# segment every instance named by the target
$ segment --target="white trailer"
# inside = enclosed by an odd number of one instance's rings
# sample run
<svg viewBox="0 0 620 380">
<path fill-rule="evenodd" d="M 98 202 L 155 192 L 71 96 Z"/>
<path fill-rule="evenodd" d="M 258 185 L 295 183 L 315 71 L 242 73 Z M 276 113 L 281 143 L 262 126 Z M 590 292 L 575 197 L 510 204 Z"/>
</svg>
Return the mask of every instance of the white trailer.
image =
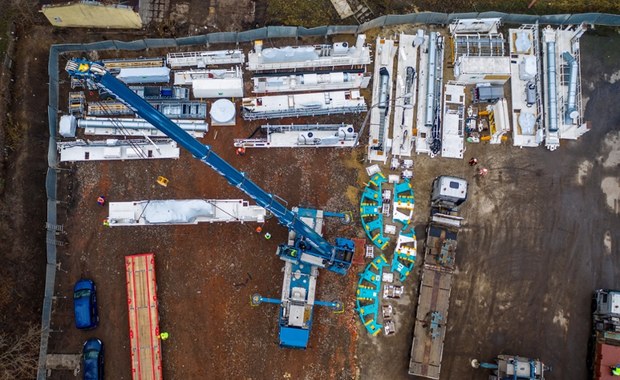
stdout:
<svg viewBox="0 0 620 380">
<path fill-rule="evenodd" d="M 167 136 L 162 132 L 143 119 L 135 118 L 105 118 L 87 117 L 85 118 L 76 120 L 76 126 L 83 128 L 86 135 L 115 136 L 138 136 L 161 137 Z M 203 120 L 171 119 L 177 125 L 195 137 L 202 138 L 208 130 L 208 124 Z M 61 122 L 67 116 L 62 116 Z"/>
<path fill-rule="evenodd" d="M 284 147 L 288 148 L 307 147 L 353 147 L 357 138 L 358 134 L 354 129 L 352 125 L 339 124 L 329 125 L 322 125 L 317 124 L 313 125 L 263 125 L 262 129 L 267 136 L 264 138 L 242 139 L 236 139 L 234 142 L 235 147 L 254 148 L 279 148 Z"/>
<path fill-rule="evenodd" d="M 511 74 L 512 131 L 513 145 L 520 147 L 535 147 L 540 145 L 544 138 L 543 121 L 541 66 L 539 35 L 538 24 L 524 25 L 517 29 L 509 29 L 510 55 L 512 57 L 510 66 Z"/>
<path fill-rule="evenodd" d="M 125 140 L 112 139 L 92 141 L 78 139 L 74 141 L 60 142 L 57 143 L 57 148 L 60 154 L 60 162 L 92 161 L 129 160 L 150 159 L 179 158 L 180 154 L 180 150 L 175 142 L 170 139 L 159 139 L 155 140 L 147 139 Z"/>
<path fill-rule="evenodd" d="M 441 153 L 442 157 L 462 159 L 465 150 L 464 145 L 465 90 L 465 86 L 460 84 L 448 83 L 445 87 L 443 107 L 442 128 L 442 149 Z"/>
<path fill-rule="evenodd" d="M 392 133 L 393 138 L 392 147 L 392 154 L 396 156 L 407 157 L 411 156 L 413 145 L 413 135 L 414 109 L 416 102 L 415 94 L 417 86 L 417 68 L 418 47 L 422 40 L 414 35 L 400 34 L 399 39 L 398 56 L 398 60 L 395 85 L 396 89 L 394 105 L 394 119 Z"/>
<path fill-rule="evenodd" d="M 336 91 L 316 93 L 281 95 L 243 98 L 242 107 L 242 115 L 245 120 L 252 120 L 289 117 L 309 116 L 364 112 L 366 108 L 365 100 L 358 90 L 352 90 L 350 91 Z"/>
<path fill-rule="evenodd" d="M 577 139 L 589 130 L 588 124 L 583 120 L 583 107 L 581 87 L 581 72 L 579 39 L 586 29 L 586 24 L 569 26 L 564 29 L 554 29 L 548 25 L 543 31 L 543 64 L 545 72 L 544 81 L 545 94 L 544 98 L 545 130 L 545 144 L 548 149 L 553 151 L 559 147 L 559 139 Z"/>
<path fill-rule="evenodd" d="M 382 38 L 378 36 L 376 41 L 375 62 L 372 105 L 370 109 L 369 139 L 367 155 L 370 162 L 380 162 L 385 163 L 391 147 L 391 141 L 388 137 L 389 133 L 389 124 L 391 112 L 391 107 L 394 58 L 397 50 L 395 47 L 394 40 Z"/>
<path fill-rule="evenodd" d="M 313 91 L 338 90 L 347 89 L 366 88 L 370 81 L 371 76 L 367 73 L 345 72 L 330 72 L 328 73 L 316 73 L 296 74 L 277 76 L 257 76 L 253 77 L 253 93 L 271 93 L 290 92 Z"/>
</svg>

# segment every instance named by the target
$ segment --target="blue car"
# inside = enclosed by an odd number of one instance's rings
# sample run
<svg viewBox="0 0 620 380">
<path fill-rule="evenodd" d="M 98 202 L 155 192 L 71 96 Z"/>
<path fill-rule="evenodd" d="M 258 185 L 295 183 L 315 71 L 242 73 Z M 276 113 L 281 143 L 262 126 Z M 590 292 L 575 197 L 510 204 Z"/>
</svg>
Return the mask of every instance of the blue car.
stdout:
<svg viewBox="0 0 620 380">
<path fill-rule="evenodd" d="M 99 320 L 97 308 L 96 293 L 96 288 L 94 282 L 89 279 L 81 279 L 74 285 L 74 304 L 75 324 L 78 329 L 92 329 L 97 327 Z"/>
<path fill-rule="evenodd" d="M 83 380 L 99 380 L 103 379 L 104 361 L 104 349 L 102 341 L 96 338 L 91 338 L 84 342 L 82 359 L 83 373 Z"/>
</svg>

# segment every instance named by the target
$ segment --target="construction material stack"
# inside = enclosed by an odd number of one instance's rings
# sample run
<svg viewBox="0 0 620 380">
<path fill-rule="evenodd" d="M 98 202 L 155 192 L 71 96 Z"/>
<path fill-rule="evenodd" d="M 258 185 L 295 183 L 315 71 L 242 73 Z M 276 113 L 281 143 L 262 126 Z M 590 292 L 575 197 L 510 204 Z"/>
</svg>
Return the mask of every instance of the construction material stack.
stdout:
<svg viewBox="0 0 620 380">
<path fill-rule="evenodd" d="M 462 219 L 458 214 L 459 207 L 467 199 L 467 183 L 464 179 L 448 176 L 440 176 L 434 180 L 431 201 L 431 214 L 425 246 L 424 264 L 422 273 L 414 332 L 409 369 L 409 374 L 432 379 L 439 379 L 444 342 L 446 331 L 450 292 L 455 269 L 455 256 L 457 244 L 457 238 Z"/>
<path fill-rule="evenodd" d="M 154 254 L 150 253 L 125 256 L 129 328 L 132 374 L 132 380 L 155 380 L 162 379 L 161 348 L 159 336 L 159 327 L 158 304 L 156 291 L 157 287 L 155 272 Z"/>
</svg>

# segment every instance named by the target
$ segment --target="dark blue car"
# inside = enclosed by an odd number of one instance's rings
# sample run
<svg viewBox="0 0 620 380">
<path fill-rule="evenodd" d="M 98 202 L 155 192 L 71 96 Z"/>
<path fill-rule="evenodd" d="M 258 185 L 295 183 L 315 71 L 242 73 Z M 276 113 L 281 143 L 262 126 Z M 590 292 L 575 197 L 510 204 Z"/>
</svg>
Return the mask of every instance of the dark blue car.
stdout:
<svg viewBox="0 0 620 380">
<path fill-rule="evenodd" d="M 89 279 L 81 279 L 74 285 L 74 304 L 75 324 L 78 329 L 92 329 L 98 326 L 99 319 L 97 310 L 96 289 L 94 282 Z"/>
<path fill-rule="evenodd" d="M 104 359 L 104 349 L 102 341 L 96 338 L 91 338 L 84 342 L 82 359 L 83 371 L 83 380 L 99 380 L 103 379 Z"/>
</svg>

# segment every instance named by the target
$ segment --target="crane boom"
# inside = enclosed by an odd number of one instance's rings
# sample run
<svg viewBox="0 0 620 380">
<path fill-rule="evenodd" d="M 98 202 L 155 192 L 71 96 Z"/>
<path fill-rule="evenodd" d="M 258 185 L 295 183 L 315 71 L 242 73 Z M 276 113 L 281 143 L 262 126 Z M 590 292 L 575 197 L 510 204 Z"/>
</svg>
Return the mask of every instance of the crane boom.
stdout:
<svg viewBox="0 0 620 380">
<path fill-rule="evenodd" d="M 178 126 L 119 80 L 108 72 L 102 64 L 82 59 L 72 59 L 67 62 L 66 70 L 71 76 L 91 79 L 98 86 L 107 90 L 131 108 L 139 115 L 191 153 L 196 158 L 202 161 L 222 176 L 233 186 L 238 188 L 255 200 L 258 205 L 264 208 L 274 215 L 283 226 L 296 233 L 297 237 L 296 247 L 281 246 L 279 251 L 285 260 L 306 262 L 310 264 L 326 268 L 337 273 L 345 274 L 351 264 L 353 248 L 351 240 L 345 239 L 336 239 L 336 246 L 332 245 L 300 219 L 297 215 L 276 199 L 274 195 L 264 190 L 214 152 L 210 146 L 201 143 L 184 130 Z"/>
</svg>

